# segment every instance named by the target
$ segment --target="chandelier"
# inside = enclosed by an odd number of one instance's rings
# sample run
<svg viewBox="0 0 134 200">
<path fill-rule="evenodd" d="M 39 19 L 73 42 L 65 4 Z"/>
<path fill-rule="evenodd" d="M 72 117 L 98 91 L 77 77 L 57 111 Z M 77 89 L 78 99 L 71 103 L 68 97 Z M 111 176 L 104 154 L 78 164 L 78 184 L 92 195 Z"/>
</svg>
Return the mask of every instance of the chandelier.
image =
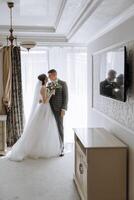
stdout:
<svg viewBox="0 0 134 200">
<path fill-rule="evenodd" d="M 14 45 L 14 41 L 15 39 L 17 43 L 17 37 L 14 36 L 13 33 L 14 32 L 12 24 L 12 10 L 14 6 L 14 2 L 7 2 L 7 4 L 10 10 L 10 27 L 9 31 L 10 33 L 8 37 L 7 38 L 7 43 L 10 42 L 10 45 L 13 46 Z"/>
<path fill-rule="evenodd" d="M 10 45 L 13 46 L 14 46 L 14 41 L 16 41 L 16 46 L 17 44 L 17 38 L 18 37 L 14 36 L 13 24 L 12 20 L 13 22 L 12 15 L 12 10 L 14 6 L 14 2 L 7 2 L 8 7 L 10 10 L 10 23 L 9 36 L 7 36 L 7 46 L 10 41 Z M 36 42 L 32 41 L 23 41 L 20 45 L 25 48 L 29 51 L 30 49 L 36 46 Z"/>
</svg>

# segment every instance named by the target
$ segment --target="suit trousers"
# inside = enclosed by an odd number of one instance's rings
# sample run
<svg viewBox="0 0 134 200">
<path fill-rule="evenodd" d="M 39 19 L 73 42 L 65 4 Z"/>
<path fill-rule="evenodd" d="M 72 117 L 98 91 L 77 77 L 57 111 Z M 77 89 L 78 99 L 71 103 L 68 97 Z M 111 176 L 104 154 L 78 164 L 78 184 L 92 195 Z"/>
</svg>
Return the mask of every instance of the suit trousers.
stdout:
<svg viewBox="0 0 134 200">
<path fill-rule="evenodd" d="M 58 111 L 53 108 L 53 105 L 51 105 L 52 110 L 56 120 L 57 125 L 59 132 L 60 141 L 61 145 L 61 152 L 63 152 L 64 148 L 64 132 L 63 121 L 63 117 L 61 117 L 61 111 Z"/>
</svg>

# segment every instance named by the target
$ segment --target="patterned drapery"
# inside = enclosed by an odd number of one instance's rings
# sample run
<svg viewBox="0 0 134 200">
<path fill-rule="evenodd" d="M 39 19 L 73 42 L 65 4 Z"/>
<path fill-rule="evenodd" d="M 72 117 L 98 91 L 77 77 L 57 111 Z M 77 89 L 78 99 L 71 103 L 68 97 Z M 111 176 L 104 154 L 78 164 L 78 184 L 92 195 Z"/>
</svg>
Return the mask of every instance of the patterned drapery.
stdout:
<svg viewBox="0 0 134 200">
<path fill-rule="evenodd" d="M 12 77 L 11 92 L 12 96 L 11 97 L 11 106 L 8 112 L 7 113 L 7 144 L 8 146 L 12 146 L 19 138 L 21 135 L 23 131 L 23 104 L 22 91 L 22 87 L 21 68 L 21 62 L 20 51 L 20 47 L 15 46 L 15 47 L 12 48 L 11 53 L 12 74 L 11 79 Z"/>
</svg>

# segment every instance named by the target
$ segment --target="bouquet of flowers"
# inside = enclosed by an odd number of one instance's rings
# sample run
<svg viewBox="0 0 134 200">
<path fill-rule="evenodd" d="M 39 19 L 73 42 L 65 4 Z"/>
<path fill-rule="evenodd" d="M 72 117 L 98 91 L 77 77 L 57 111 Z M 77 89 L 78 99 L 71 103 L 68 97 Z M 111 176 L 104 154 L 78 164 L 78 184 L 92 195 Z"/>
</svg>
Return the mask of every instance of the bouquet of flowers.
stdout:
<svg viewBox="0 0 134 200">
<path fill-rule="evenodd" d="M 48 88 L 50 92 L 55 91 L 57 89 L 63 87 L 57 82 L 52 82 L 48 84 L 47 87 Z"/>
</svg>

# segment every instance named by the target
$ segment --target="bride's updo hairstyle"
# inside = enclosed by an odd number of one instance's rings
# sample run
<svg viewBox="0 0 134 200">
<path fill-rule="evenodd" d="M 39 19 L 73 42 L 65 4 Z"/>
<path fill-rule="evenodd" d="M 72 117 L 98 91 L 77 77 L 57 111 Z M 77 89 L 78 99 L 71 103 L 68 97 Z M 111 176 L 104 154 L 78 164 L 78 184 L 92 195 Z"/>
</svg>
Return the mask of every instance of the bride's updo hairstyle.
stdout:
<svg viewBox="0 0 134 200">
<path fill-rule="evenodd" d="M 47 83 L 48 79 L 48 77 L 44 74 L 40 74 L 38 77 L 38 78 L 42 83 L 42 85 L 45 85 Z"/>
</svg>

